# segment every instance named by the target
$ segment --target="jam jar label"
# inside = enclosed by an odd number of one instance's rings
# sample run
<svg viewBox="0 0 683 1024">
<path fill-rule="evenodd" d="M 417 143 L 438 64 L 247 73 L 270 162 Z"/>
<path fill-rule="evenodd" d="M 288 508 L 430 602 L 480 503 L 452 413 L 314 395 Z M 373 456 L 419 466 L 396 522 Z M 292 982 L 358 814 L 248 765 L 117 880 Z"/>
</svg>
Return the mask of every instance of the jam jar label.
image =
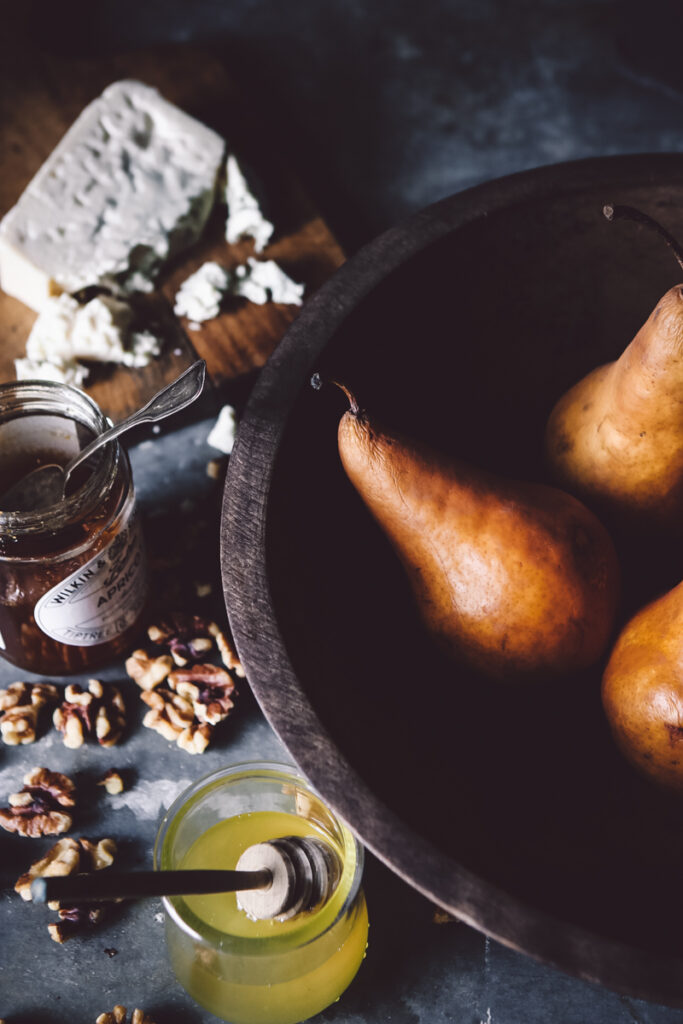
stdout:
<svg viewBox="0 0 683 1024">
<path fill-rule="evenodd" d="M 40 598 L 34 609 L 35 622 L 48 636 L 64 644 L 85 647 L 105 643 L 114 639 L 134 624 L 145 602 L 147 586 L 146 562 L 139 519 L 134 515 L 120 530 L 110 543 L 93 558 Z"/>
</svg>

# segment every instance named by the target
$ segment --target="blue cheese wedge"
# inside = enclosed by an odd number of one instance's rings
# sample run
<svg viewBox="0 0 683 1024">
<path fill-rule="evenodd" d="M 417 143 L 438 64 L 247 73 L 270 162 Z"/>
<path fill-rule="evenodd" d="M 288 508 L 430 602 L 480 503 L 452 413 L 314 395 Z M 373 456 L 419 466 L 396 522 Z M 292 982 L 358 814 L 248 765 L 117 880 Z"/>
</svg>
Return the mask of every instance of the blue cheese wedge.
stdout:
<svg viewBox="0 0 683 1024">
<path fill-rule="evenodd" d="M 133 312 L 127 302 L 105 295 L 99 296 L 82 306 L 69 294 L 64 294 L 48 300 L 35 322 L 26 344 L 26 357 L 15 361 L 17 379 L 45 379 L 60 380 L 80 386 L 87 376 L 89 370 L 78 361 L 115 363 L 130 367 L 142 367 L 161 352 L 161 341 L 149 332 L 132 330 Z"/>
<path fill-rule="evenodd" d="M 269 242 L 274 229 L 273 224 L 264 217 L 257 200 L 250 190 L 245 177 L 235 157 L 231 154 L 227 158 L 226 169 L 225 199 L 227 205 L 226 238 L 230 244 L 234 244 L 245 238 L 253 238 L 255 251 L 260 253 Z"/>
<path fill-rule="evenodd" d="M 38 312 L 50 297 L 63 292 L 74 293 L 88 286 L 100 286 L 119 294 L 152 289 L 153 278 L 169 258 L 198 240 L 214 203 L 218 176 L 223 164 L 225 146 L 222 137 L 162 98 L 156 90 L 136 81 L 120 81 L 108 87 L 79 117 L 0 224 L 0 287 Z"/>
</svg>

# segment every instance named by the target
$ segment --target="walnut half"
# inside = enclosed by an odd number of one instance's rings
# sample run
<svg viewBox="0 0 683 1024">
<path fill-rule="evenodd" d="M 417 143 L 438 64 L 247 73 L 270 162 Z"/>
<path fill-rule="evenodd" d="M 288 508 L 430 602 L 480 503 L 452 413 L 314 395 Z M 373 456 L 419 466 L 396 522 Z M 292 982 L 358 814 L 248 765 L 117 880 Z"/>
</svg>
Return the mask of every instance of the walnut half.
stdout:
<svg viewBox="0 0 683 1024">
<path fill-rule="evenodd" d="M 191 701 L 163 687 L 159 687 L 154 690 L 142 692 L 140 696 L 150 709 L 143 718 L 143 725 L 157 732 L 169 741 L 176 742 L 179 747 L 189 753 L 202 753 L 208 745 L 211 737 L 212 727 L 206 723 L 197 723 Z"/>
<path fill-rule="evenodd" d="M 197 720 L 214 726 L 225 719 L 234 705 L 230 697 L 236 687 L 227 669 L 209 664 L 196 664 L 186 668 L 173 670 L 168 677 L 169 684 L 176 693 L 190 701 Z"/>
<path fill-rule="evenodd" d="M 227 637 L 216 623 L 194 614 L 174 612 L 148 627 L 148 637 L 160 652 L 155 654 L 142 649 L 135 650 L 126 662 L 126 670 L 142 690 L 141 699 L 150 707 L 142 723 L 190 753 L 202 753 L 209 744 L 214 728 L 227 717 L 234 705 L 232 697 L 235 690 L 233 675 L 245 675 L 240 662 Z M 224 667 L 209 663 L 205 659 L 220 654 Z"/>
<path fill-rule="evenodd" d="M 134 651 L 125 663 L 126 673 L 144 690 L 152 690 L 162 682 L 167 677 L 173 666 L 173 660 L 171 655 L 160 655 L 156 657 L 150 657 L 144 649 L 139 649 Z"/>
<path fill-rule="evenodd" d="M 9 808 L 0 808 L 0 826 L 6 830 L 33 838 L 49 835 L 57 835 L 68 831 L 72 824 L 72 816 L 63 808 L 73 808 L 75 804 L 75 786 L 71 779 L 64 774 L 37 767 L 25 776 L 22 790 L 9 796 Z"/>
<path fill-rule="evenodd" d="M 65 688 L 64 699 L 53 715 L 53 724 L 63 735 L 64 745 L 75 750 L 87 739 L 94 738 L 103 746 L 108 747 L 116 744 L 121 737 L 126 724 L 124 703 L 120 691 L 112 685 L 103 686 L 99 680 L 91 679 L 88 683 L 88 688 L 85 692 L 79 684 L 70 684 Z"/>
<path fill-rule="evenodd" d="M 58 699 L 58 689 L 51 684 L 30 684 L 23 682 L 15 682 L 6 689 L 0 689 L 0 734 L 4 742 L 9 745 L 29 744 L 36 740 L 38 721 L 42 711 L 57 703 Z"/>
<path fill-rule="evenodd" d="M 224 631 L 214 622 L 197 615 L 175 612 L 168 615 L 159 622 L 148 627 L 148 637 L 154 644 L 166 647 L 176 665 L 182 667 L 205 658 L 214 646 L 218 651 L 225 666 L 239 677 L 244 677 L 244 671 L 236 651 Z"/>
<path fill-rule="evenodd" d="M 106 868 L 112 864 L 116 853 L 116 842 L 112 839 L 103 839 L 96 843 L 83 838 L 77 839 L 67 837 L 58 841 L 43 858 L 33 864 L 17 881 L 14 888 L 26 902 L 31 900 L 31 884 L 36 877 L 62 876 Z M 49 908 L 58 912 L 60 921 L 48 924 L 48 930 L 52 939 L 61 944 L 73 935 L 98 923 L 102 918 L 105 911 L 105 904 L 94 904 L 67 906 L 50 902 Z"/>
</svg>

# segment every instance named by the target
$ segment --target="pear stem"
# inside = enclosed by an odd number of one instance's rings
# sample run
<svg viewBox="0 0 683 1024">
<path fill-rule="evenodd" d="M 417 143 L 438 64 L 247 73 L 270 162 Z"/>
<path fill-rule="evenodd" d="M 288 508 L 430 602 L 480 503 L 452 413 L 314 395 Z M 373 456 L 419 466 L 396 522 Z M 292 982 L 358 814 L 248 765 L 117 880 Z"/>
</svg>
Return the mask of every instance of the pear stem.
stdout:
<svg viewBox="0 0 683 1024">
<path fill-rule="evenodd" d="M 655 231 L 661 237 L 671 249 L 679 265 L 683 269 L 683 249 L 676 239 L 661 225 L 650 216 L 635 208 L 627 205 L 618 205 L 608 204 L 603 207 L 603 214 L 607 220 L 626 219 L 639 223 Z"/>
<path fill-rule="evenodd" d="M 329 381 L 343 391 L 349 401 L 350 411 L 354 416 L 358 416 L 360 413 L 360 407 L 353 393 L 342 383 L 335 381 Z"/>
<path fill-rule="evenodd" d="M 341 390 L 346 396 L 349 402 L 351 415 L 358 416 L 360 413 L 360 407 L 355 397 L 349 389 L 343 384 L 334 380 L 329 380 L 329 383 L 333 384 Z M 311 378 L 311 386 L 316 390 L 320 390 L 325 382 L 319 373 L 315 372 Z"/>
</svg>

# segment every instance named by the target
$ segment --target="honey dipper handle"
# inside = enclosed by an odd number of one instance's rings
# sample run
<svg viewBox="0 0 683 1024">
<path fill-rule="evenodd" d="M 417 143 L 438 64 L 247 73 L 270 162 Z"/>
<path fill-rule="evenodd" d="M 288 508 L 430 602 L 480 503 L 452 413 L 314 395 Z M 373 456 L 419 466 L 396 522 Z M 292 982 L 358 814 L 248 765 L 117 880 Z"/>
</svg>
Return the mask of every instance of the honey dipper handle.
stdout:
<svg viewBox="0 0 683 1024">
<path fill-rule="evenodd" d="M 213 893 L 266 888 L 271 885 L 272 875 L 268 869 L 251 871 L 213 870 L 145 871 L 126 873 L 117 873 L 105 871 L 54 877 L 37 877 L 31 884 L 31 894 L 34 902 L 45 903 L 53 901 L 68 903 L 99 902 L 116 900 Z"/>
</svg>

